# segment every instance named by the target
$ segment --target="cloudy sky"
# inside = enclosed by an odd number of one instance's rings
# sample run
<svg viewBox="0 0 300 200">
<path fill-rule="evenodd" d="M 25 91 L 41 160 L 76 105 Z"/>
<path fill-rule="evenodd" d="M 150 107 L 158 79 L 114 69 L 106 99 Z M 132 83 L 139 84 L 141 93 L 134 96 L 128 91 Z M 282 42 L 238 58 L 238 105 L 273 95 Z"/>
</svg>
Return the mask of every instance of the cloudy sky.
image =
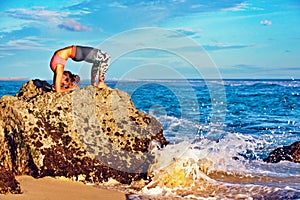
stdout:
<svg viewBox="0 0 300 200">
<path fill-rule="evenodd" d="M 29 0 L 23 1 L 12 0 L 2 2 L 0 6 L 0 78 L 9 77 L 19 77 L 36 78 L 52 80 L 52 72 L 49 67 L 49 62 L 55 50 L 73 44 L 97 47 L 109 53 L 113 59 L 106 79 L 123 78 L 256 78 L 271 78 L 300 79 L 300 60 L 299 56 L 300 48 L 300 2 L 296 0 L 275 0 L 271 1 L 255 0 L 224 0 L 220 1 L 202 0 L 118 0 L 114 1 L 108 0 L 49 0 L 41 1 Z M 69 60 L 65 68 L 84 77 L 88 77 L 90 65 Z"/>
</svg>

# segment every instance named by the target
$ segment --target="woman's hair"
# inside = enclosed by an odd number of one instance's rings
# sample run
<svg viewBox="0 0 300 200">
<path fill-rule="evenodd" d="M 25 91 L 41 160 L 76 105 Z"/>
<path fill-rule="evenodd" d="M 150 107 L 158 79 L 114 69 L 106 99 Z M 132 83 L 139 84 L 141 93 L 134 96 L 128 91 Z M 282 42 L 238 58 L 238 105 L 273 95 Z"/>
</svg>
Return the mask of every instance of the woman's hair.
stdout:
<svg viewBox="0 0 300 200">
<path fill-rule="evenodd" d="M 62 73 L 66 76 L 66 80 L 70 86 L 71 85 L 74 84 L 78 86 L 80 85 L 80 77 L 77 75 L 72 74 L 70 71 L 65 71 Z"/>
</svg>

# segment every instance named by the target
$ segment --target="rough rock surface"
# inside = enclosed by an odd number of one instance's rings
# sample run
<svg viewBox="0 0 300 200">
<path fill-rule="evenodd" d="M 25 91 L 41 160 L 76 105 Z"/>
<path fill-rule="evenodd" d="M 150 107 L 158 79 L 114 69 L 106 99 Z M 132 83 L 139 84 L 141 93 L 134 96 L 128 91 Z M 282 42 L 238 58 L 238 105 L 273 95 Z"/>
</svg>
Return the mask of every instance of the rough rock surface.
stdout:
<svg viewBox="0 0 300 200">
<path fill-rule="evenodd" d="M 298 141 L 288 146 L 284 146 L 276 149 L 271 152 L 268 157 L 263 160 L 266 162 L 277 163 L 281 161 L 289 161 L 297 163 L 300 163 L 300 141 Z"/>
<path fill-rule="evenodd" d="M 23 85 L 19 92 L 14 96 L 3 96 L 0 100 L 0 189 L 0 193 L 20 193 L 21 189 L 13 175 L 30 175 L 37 178 L 47 176 L 63 176 L 73 180 L 94 183 L 107 181 L 110 177 L 122 183 L 130 183 L 134 180 L 145 179 L 149 166 L 153 160 L 153 156 L 148 151 L 148 146 L 153 141 L 158 141 L 162 146 L 168 144 L 163 135 L 162 125 L 153 117 L 137 110 L 133 104 L 128 94 L 117 89 L 101 89 L 91 86 L 68 93 L 57 93 L 51 92 L 51 87 L 46 81 L 32 80 Z"/>
</svg>

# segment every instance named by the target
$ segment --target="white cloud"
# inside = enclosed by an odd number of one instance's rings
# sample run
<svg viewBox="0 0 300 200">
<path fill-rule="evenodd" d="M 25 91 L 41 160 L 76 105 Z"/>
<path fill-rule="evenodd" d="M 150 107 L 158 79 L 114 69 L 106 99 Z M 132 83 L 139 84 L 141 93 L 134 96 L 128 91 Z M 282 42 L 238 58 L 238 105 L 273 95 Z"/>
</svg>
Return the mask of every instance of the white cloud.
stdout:
<svg viewBox="0 0 300 200">
<path fill-rule="evenodd" d="M 61 24 L 58 26 L 61 28 L 72 31 L 88 31 L 91 29 L 87 27 L 82 25 L 75 20 L 73 19 L 68 19 L 66 20 Z"/>
<path fill-rule="evenodd" d="M 192 9 L 197 9 L 203 7 L 203 5 L 201 4 L 194 4 L 196 5 L 192 5 L 191 8 Z"/>
<path fill-rule="evenodd" d="M 257 11 L 264 11 L 265 9 L 264 8 L 256 7 L 252 7 L 252 10 Z"/>
<path fill-rule="evenodd" d="M 66 17 L 70 14 L 69 13 L 63 12 L 50 11 L 46 10 L 42 7 L 34 7 L 30 9 L 20 8 L 14 9 L 10 9 L 5 12 L 6 16 L 27 20 L 31 20 L 55 23 L 60 23 L 62 20 L 62 18 Z"/>
<path fill-rule="evenodd" d="M 260 24 L 267 26 L 272 25 L 272 22 L 269 20 L 262 20 L 261 19 Z"/>
<path fill-rule="evenodd" d="M 173 0 L 170 2 L 175 3 L 186 3 L 186 0 Z"/>
<path fill-rule="evenodd" d="M 13 56 L 15 54 L 12 53 L 0 52 L 0 58 L 4 58 L 9 56 Z"/>
<path fill-rule="evenodd" d="M 20 19 L 25 20 L 29 20 L 49 23 L 49 25 L 55 25 L 61 28 L 63 28 L 70 31 L 87 31 L 91 29 L 87 27 L 80 24 L 80 23 L 73 19 L 69 19 L 68 16 L 72 14 L 73 15 L 80 15 L 87 14 L 90 12 L 82 11 L 78 13 L 63 12 L 46 10 L 44 7 L 33 7 L 30 9 L 20 8 L 14 9 L 10 9 L 5 12 L 6 17 L 11 17 Z"/>
<path fill-rule="evenodd" d="M 246 3 L 241 3 L 234 6 L 235 7 L 225 8 L 221 10 L 223 11 L 242 11 L 247 9 L 248 8 L 248 4 Z"/>
<path fill-rule="evenodd" d="M 215 43 L 217 44 L 209 45 L 203 45 L 204 49 L 211 51 L 221 50 L 232 49 L 238 49 L 251 48 L 254 46 L 252 45 L 236 44 L 231 44 L 219 43 Z"/>
<path fill-rule="evenodd" d="M 34 37 L 24 37 L 26 38 L 18 39 L 13 39 L 4 44 L 0 44 L 0 51 L 19 50 L 35 49 L 44 50 L 48 50 L 48 49 L 45 44 L 44 46 L 42 43 L 50 40 L 48 39 L 46 39 Z"/>
<path fill-rule="evenodd" d="M 188 36 L 192 36 L 197 34 L 201 32 L 203 32 L 203 30 L 196 30 L 188 28 L 179 28 L 174 30 L 176 31 L 183 34 Z"/>
<path fill-rule="evenodd" d="M 113 2 L 109 4 L 109 7 L 121 8 L 124 9 L 129 7 L 118 2 Z"/>
</svg>

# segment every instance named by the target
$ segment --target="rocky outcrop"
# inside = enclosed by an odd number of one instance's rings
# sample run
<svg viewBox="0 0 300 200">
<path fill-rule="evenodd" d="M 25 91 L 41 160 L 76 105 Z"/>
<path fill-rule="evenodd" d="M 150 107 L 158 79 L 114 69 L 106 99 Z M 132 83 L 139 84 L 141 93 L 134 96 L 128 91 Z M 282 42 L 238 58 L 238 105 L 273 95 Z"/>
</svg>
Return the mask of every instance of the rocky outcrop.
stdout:
<svg viewBox="0 0 300 200">
<path fill-rule="evenodd" d="M 164 146 L 167 142 L 163 135 L 163 130 L 161 125 L 155 118 L 136 109 L 128 94 L 117 89 L 101 89 L 91 86 L 68 93 L 59 94 L 51 91 L 51 87 L 46 81 L 34 80 L 25 84 L 15 96 L 3 96 L 0 100 L 0 156 L 1 160 L 0 167 L 0 193 L 10 192 L 15 193 L 20 193 L 20 185 L 14 180 L 14 175 L 30 175 L 37 178 L 47 176 L 63 176 L 76 181 L 90 182 L 95 183 L 107 181 L 110 177 L 122 183 L 129 183 L 134 180 L 145 179 L 149 167 L 153 160 L 153 156 L 148 151 L 148 147 L 152 143 Z M 3 187 L 3 183 L 11 184 Z M 8 174 L 6 178 L 3 173 Z"/>
<path fill-rule="evenodd" d="M 300 141 L 294 143 L 289 146 L 284 146 L 276 149 L 271 152 L 268 157 L 263 160 L 266 162 L 273 163 L 277 163 L 281 161 L 289 161 L 297 163 L 300 163 Z"/>
<path fill-rule="evenodd" d="M 17 194 L 21 193 L 21 188 L 19 183 L 15 178 L 13 173 L 11 172 L 13 171 L 8 171 L 8 170 L 1 166 L 0 167 L 0 176 L 1 174 L 0 183 L 0 194 L 4 194 L 9 193 Z"/>
<path fill-rule="evenodd" d="M 10 161 L 11 159 L 8 146 L 8 143 L 5 142 L 5 138 L 4 138 L 2 125 L 0 120 L 0 123 L 0 171 L 0 194 L 7 193 L 20 193 L 21 191 L 20 185 L 19 184 L 16 180 L 14 176 L 14 174 L 12 170 L 12 164 Z"/>
</svg>

